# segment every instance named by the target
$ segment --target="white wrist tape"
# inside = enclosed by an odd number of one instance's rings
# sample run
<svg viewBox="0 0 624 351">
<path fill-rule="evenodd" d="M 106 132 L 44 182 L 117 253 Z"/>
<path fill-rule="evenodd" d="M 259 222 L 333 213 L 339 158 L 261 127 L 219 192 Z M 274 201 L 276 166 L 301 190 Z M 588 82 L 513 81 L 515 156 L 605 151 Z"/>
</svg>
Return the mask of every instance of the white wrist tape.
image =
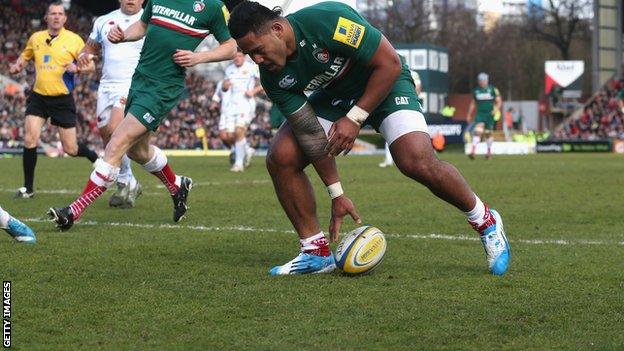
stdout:
<svg viewBox="0 0 624 351">
<path fill-rule="evenodd" d="M 332 200 L 344 194 L 344 192 L 340 182 L 335 183 L 328 186 L 327 187 L 328 192 Z"/>
<path fill-rule="evenodd" d="M 354 105 L 346 115 L 348 118 L 360 125 L 362 125 L 369 115 L 369 113 L 356 105 Z"/>
</svg>

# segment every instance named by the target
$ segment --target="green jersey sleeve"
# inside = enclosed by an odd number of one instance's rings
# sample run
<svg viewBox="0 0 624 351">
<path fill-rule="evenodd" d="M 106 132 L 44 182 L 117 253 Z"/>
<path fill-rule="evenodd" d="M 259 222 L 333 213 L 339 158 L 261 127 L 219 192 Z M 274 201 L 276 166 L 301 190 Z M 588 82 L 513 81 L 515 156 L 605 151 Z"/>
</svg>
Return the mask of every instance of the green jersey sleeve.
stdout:
<svg viewBox="0 0 624 351">
<path fill-rule="evenodd" d="M 213 1 L 211 10 L 212 16 L 210 23 L 210 30 L 213 35 L 217 41 L 221 43 L 231 38 L 227 25 L 230 16 L 229 12 L 224 4 L 220 1 Z"/>
<path fill-rule="evenodd" d="M 144 10 L 141 16 L 140 20 L 145 23 L 149 24 L 150 21 L 152 16 L 152 1 L 150 0 L 148 0 Z"/>
<path fill-rule="evenodd" d="M 346 57 L 350 57 L 366 63 L 370 62 L 372 58 L 379 46 L 382 36 L 381 32 L 364 19 L 357 11 L 345 4 L 333 2 L 329 4 L 330 11 L 317 18 L 325 18 L 324 22 L 328 24 L 328 31 L 326 41 L 327 47 L 329 51 L 334 51 L 342 54 Z"/>
<path fill-rule="evenodd" d="M 307 101 L 306 95 L 300 92 L 296 92 L 285 90 L 279 87 L 277 82 L 270 78 L 269 77 L 271 76 L 261 71 L 261 84 L 270 100 L 276 105 L 281 113 L 286 116 L 290 116 L 301 108 Z"/>
</svg>

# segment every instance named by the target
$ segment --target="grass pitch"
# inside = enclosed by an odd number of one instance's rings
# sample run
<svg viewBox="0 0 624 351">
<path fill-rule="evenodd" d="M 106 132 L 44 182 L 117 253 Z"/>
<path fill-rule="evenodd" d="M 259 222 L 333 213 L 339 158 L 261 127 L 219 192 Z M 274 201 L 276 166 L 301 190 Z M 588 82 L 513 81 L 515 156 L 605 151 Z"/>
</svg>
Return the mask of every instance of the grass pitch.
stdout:
<svg viewBox="0 0 624 351">
<path fill-rule="evenodd" d="M 388 249 L 384 263 L 371 275 L 353 278 L 335 275 L 270 278 L 266 273 L 271 266 L 289 261 L 298 251 L 298 241 L 280 208 L 260 157 L 248 172 L 231 175 L 224 158 L 172 158 L 175 171 L 195 179 L 187 220 L 173 226 L 170 198 L 157 180 L 134 165 L 135 172 L 144 186 L 144 193 L 133 210 L 108 209 L 106 193 L 68 233 L 57 232 L 44 216 L 48 207 L 68 204 L 80 192 L 92 167 L 83 159 L 39 159 L 34 200 L 12 200 L 12 192 L 21 185 L 21 159 L 0 159 L 0 204 L 16 216 L 26 220 L 38 234 L 37 246 L 16 245 L 7 235 L 0 235 L 0 278 L 12 281 L 13 348 L 24 350 L 218 349 L 309 350 L 519 349 L 620 350 L 624 348 L 624 227 L 621 214 L 624 195 L 622 158 L 615 155 L 536 155 L 524 157 L 497 157 L 489 162 L 449 154 L 441 156 L 458 167 L 479 195 L 502 214 L 512 247 L 512 265 L 504 278 L 488 275 L 483 250 L 461 213 L 434 197 L 423 187 L 400 175 L 396 168 L 377 169 L 380 157 L 347 157 L 339 160 L 343 185 L 365 221 L 388 233 Z M 315 173 L 311 175 L 317 190 L 320 219 L 328 224 L 329 200 Z M 342 231 L 355 228 L 349 219 Z"/>
</svg>

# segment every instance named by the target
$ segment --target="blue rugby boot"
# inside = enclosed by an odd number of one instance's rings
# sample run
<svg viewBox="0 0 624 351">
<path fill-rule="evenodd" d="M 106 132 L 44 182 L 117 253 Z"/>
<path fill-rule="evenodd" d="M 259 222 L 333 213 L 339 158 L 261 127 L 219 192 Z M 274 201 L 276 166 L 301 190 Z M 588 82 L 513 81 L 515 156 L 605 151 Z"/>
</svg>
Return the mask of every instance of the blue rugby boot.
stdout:
<svg viewBox="0 0 624 351">
<path fill-rule="evenodd" d="M 479 234 L 485 251 L 490 272 L 495 275 L 502 276 L 508 269 L 511 257 L 511 248 L 506 237 L 501 216 L 497 211 L 490 209 L 486 206 L 485 222 L 479 226 L 474 223 L 470 223 Z"/>
<path fill-rule="evenodd" d="M 22 243 L 35 244 L 36 242 L 36 237 L 34 233 L 31 228 L 22 222 L 15 218 L 11 216 L 7 224 L 7 228 L 2 228 L 17 241 Z"/>
<path fill-rule="evenodd" d="M 273 267 L 268 273 L 273 276 L 284 275 L 318 273 L 330 273 L 334 271 L 336 267 L 334 257 L 331 253 L 327 256 L 319 256 L 302 252 L 292 260 L 283 265 Z"/>
</svg>

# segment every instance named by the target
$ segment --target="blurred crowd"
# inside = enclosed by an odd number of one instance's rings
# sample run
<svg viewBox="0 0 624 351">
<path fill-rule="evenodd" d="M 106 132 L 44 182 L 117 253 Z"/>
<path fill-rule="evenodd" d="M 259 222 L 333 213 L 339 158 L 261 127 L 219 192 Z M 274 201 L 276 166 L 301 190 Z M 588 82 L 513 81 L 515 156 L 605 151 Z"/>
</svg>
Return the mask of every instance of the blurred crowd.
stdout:
<svg viewBox="0 0 624 351">
<path fill-rule="evenodd" d="M 555 139 L 576 140 L 595 140 L 616 138 L 619 139 L 624 139 L 624 114 L 621 107 L 622 95 L 622 91 L 624 87 L 624 79 L 613 79 L 606 84 L 589 102 L 585 104 L 583 112 L 577 117 L 568 120 L 561 129 L 555 132 Z"/>
<path fill-rule="evenodd" d="M 0 92 L 0 148 L 21 148 L 23 140 L 23 123 L 28 89 L 34 82 L 35 72 L 32 63 L 18 76 L 10 76 L 9 71 L 9 63 L 14 62 L 25 46 L 31 33 L 47 28 L 42 19 L 48 3 L 34 0 L 21 0 L 19 5 L 10 0 L 0 0 L 0 77 L 5 76 L 17 82 L 19 86 L 8 84 Z M 210 149 L 220 149 L 224 147 L 218 137 L 218 120 L 220 114 L 218 108 L 211 108 L 213 92 L 217 83 L 189 70 L 187 77 L 187 91 L 184 98 L 169 114 L 158 132 L 154 141 L 162 149 L 187 149 L 202 148 L 203 142 L 196 135 L 196 130 L 203 127 L 206 132 L 207 142 Z M 93 73 L 79 75 L 77 84 L 73 92 L 78 116 L 78 139 L 85 142 L 98 150 L 103 148 L 96 126 L 95 116 L 100 62 L 98 62 L 98 69 Z M 250 144 L 256 148 L 267 148 L 272 134 L 269 114 L 270 103 L 259 100 L 256 117 L 250 126 L 248 136 Z M 78 6 L 72 5 L 68 15 L 67 28 L 77 33 L 86 41 L 92 27 L 94 17 Z M 42 143 L 59 148 L 58 133 L 56 127 L 48 125 L 42 133 Z"/>
</svg>

